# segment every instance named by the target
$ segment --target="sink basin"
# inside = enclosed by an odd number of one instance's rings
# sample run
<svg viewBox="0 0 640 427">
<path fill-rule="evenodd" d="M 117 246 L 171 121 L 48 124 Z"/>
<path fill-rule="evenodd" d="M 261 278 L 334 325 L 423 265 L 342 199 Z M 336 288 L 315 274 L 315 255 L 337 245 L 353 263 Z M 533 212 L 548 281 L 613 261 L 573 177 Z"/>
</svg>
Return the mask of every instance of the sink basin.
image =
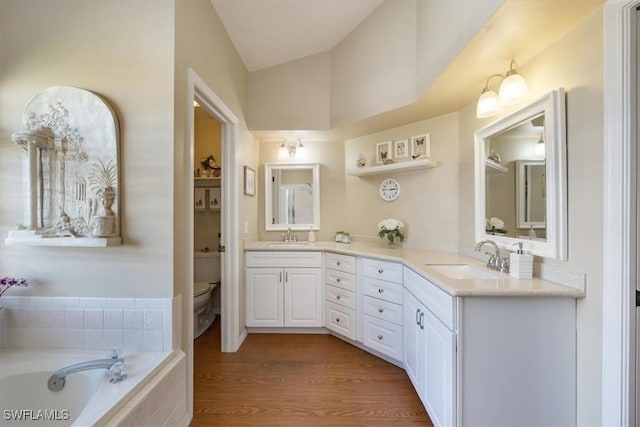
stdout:
<svg viewBox="0 0 640 427">
<path fill-rule="evenodd" d="M 482 268 L 466 264 L 425 264 L 430 268 L 452 279 L 486 279 L 503 280 L 503 277 L 497 274 Z"/>
<path fill-rule="evenodd" d="M 306 246 L 310 243 L 309 242 L 303 241 L 299 242 L 271 242 L 270 241 L 269 246 Z"/>
</svg>

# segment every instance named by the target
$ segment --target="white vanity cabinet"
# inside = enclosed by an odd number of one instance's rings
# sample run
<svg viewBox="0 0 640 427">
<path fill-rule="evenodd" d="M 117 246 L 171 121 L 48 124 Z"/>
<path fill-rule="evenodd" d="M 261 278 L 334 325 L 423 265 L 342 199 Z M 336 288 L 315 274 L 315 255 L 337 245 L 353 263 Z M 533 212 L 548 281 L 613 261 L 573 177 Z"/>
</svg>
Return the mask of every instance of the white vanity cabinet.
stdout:
<svg viewBox="0 0 640 427">
<path fill-rule="evenodd" d="M 427 410 L 434 426 L 454 426 L 455 355 L 456 339 L 455 334 L 406 288 L 411 287 L 415 278 L 411 276 L 412 271 L 408 269 L 409 273 L 405 279 L 408 283 L 404 291 L 404 366 L 420 398 Z M 425 282 L 417 285 L 428 287 L 436 287 L 421 279 Z M 428 290 L 439 291 L 437 288 Z"/>
<path fill-rule="evenodd" d="M 246 252 L 246 327 L 322 327 L 322 252 L 301 251 L 297 252 L 289 252 L 257 251 L 255 252 Z"/>
<path fill-rule="evenodd" d="M 346 255 L 331 253 L 325 253 L 325 269 L 324 273 L 325 281 L 325 326 L 332 331 L 353 340 L 356 340 L 356 311 L 357 307 L 356 290 L 356 257 Z"/>
<path fill-rule="evenodd" d="M 401 363 L 403 359 L 403 297 L 402 264 L 374 259 L 362 258 L 362 292 L 363 296 L 362 305 L 362 318 L 363 322 L 362 335 L 362 343 L 366 346 L 394 359 Z"/>
<path fill-rule="evenodd" d="M 405 266 L 404 271 L 404 366 L 434 425 L 439 426 L 489 426 L 542 425 L 565 426 L 576 425 L 576 346 L 575 297 L 527 297 L 473 296 L 453 297 Z"/>
</svg>

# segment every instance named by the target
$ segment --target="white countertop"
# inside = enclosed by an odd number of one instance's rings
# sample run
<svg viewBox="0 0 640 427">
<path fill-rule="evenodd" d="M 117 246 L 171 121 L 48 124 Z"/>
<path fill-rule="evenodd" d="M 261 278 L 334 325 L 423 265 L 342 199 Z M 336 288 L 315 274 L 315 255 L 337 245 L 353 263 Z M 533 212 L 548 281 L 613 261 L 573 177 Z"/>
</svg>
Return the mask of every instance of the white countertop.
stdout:
<svg viewBox="0 0 640 427">
<path fill-rule="evenodd" d="M 498 296 L 511 297 L 515 296 L 524 297 L 564 297 L 581 298 L 585 296 L 584 291 L 536 278 L 528 280 L 522 279 L 516 279 L 507 274 L 487 269 L 484 263 L 473 258 L 454 253 L 437 251 L 402 248 L 397 247 L 392 249 L 382 246 L 366 243 L 355 242 L 348 244 L 325 241 L 303 244 L 286 244 L 278 242 L 260 241 L 245 244 L 245 251 L 324 251 L 349 255 L 360 256 L 401 263 L 453 296 Z M 453 279 L 435 270 L 429 264 L 468 264 L 487 270 L 501 277 L 503 279 Z"/>
</svg>

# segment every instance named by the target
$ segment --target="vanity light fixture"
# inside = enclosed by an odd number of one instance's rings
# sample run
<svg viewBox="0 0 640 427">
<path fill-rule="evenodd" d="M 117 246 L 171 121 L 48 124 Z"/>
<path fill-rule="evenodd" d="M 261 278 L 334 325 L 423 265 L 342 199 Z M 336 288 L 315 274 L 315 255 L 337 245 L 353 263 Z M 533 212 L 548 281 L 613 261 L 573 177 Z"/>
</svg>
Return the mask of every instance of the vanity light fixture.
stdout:
<svg viewBox="0 0 640 427">
<path fill-rule="evenodd" d="M 280 147 L 278 153 L 278 159 L 285 159 L 288 153 L 288 157 L 292 159 L 296 157 L 296 154 L 302 156 L 304 152 L 304 146 L 300 138 L 298 138 L 296 143 L 288 145 L 286 143 L 286 139 L 283 139 Z"/>
<path fill-rule="evenodd" d="M 523 77 L 515 69 L 515 61 L 511 60 L 509 69 L 504 77 L 500 74 L 494 74 L 487 78 L 480 97 L 478 100 L 476 114 L 477 118 L 485 118 L 493 116 L 500 112 L 502 106 L 513 104 L 528 95 L 528 87 Z M 494 77 L 502 77 L 502 81 L 498 93 L 490 89 L 489 84 Z"/>
</svg>

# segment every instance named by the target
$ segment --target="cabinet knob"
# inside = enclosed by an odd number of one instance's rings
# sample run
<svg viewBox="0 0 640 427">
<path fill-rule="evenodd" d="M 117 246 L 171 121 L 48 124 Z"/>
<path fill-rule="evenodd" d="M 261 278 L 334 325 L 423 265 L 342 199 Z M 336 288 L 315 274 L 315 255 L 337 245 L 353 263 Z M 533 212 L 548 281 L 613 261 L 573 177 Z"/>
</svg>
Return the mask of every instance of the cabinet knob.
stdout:
<svg viewBox="0 0 640 427">
<path fill-rule="evenodd" d="M 340 322 L 340 318 L 336 318 L 336 322 Z"/>
<path fill-rule="evenodd" d="M 378 308 L 378 312 L 381 313 L 385 312 L 384 311 L 384 309 L 382 308 Z"/>
<path fill-rule="evenodd" d="M 383 340 L 383 336 L 382 335 L 378 335 L 377 337 L 379 340 Z"/>
<path fill-rule="evenodd" d="M 336 264 L 336 265 L 340 266 L 341 265 L 341 261 L 337 261 Z"/>
<path fill-rule="evenodd" d="M 341 279 L 340 278 L 336 278 L 336 282 L 340 283 L 341 281 Z"/>
<path fill-rule="evenodd" d="M 379 293 L 383 293 L 385 291 L 381 288 L 379 288 L 378 291 Z"/>
<path fill-rule="evenodd" d="M 379 268 L 378 271 L 379 274 L 381 274 L 385 271 L 381 268 Z"/>
<path fill-rule="evenodd" d="M 341 295 L 337 295 L 336 298 L 336 299 L 340 300 L 341 299 Z"/>
</svg>

